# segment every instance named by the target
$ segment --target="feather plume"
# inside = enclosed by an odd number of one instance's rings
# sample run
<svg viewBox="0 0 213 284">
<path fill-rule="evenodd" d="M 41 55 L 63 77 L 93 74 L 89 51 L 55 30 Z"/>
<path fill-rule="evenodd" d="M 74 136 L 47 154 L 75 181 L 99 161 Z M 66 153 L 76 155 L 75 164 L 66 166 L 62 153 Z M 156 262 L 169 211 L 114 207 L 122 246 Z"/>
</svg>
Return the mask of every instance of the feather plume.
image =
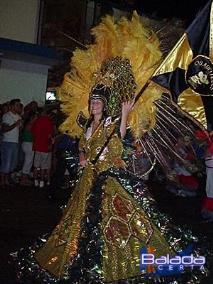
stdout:
<svg viewBox="0 0 213 284">
<path fill-rule="evenodd" d="M 106 16 L 99 25 L 93 28 L 91 32 L 95 39 L 94 44 L 89 45 L 86 50 L 76 49 L 71 59 L 71 71 L 65 74 L 63 83 L 59 89 L 58 94 L 62 104 L 62 110 L 68 117 L 61 126 L 62 132 L 66 131 L 73 136 L 79 136 L 82 130 L 75 120 L 81 110 L 86 117 L 88 117 L 88 100 L 90 91 L 93 85 L 93 74 L 99 70 L 103 61 L 109 58 L 119 56 L 129 59 L 131 64 L 137 86 L 137 93 L 144 86 L 159 63 L 161 59 L 160 43 L 155 33 L 147 29 L 143 24 L 141 18 L 135 11 L 131 20 L 122 17 L 117 23 L 112 16 Z M 153 101 L 159 98 L 162 93 L 152 85 L 145 92 L 137 102 L 129 117 L 129 124 L 136 138 L 140 138 L 144 133 L 154 127 L 155 123 L 155 109 Z"/>
</svg>

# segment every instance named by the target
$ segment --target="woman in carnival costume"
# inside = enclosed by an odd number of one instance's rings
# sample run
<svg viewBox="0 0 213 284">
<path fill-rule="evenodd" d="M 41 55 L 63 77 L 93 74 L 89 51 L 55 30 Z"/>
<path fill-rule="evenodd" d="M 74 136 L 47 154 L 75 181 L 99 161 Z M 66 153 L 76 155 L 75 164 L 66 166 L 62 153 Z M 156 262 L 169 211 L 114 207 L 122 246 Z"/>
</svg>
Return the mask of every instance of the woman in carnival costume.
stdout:
<svg viewBox="0 0 213 284">
<path fill-rule="evenodd" d="M 187 245 L 197 241 L 190 232 L 171 226 L 168 217 L 159 212 L 145 185 L 139 180 L 138 176 L 142 176 L 138 170 L 140 166 L 138 155 L 132 155 L 135 145 L 139 145 L 142 153 L 146 155 L 150 162 L 150 170 L 158 160 L 166 168 L 169 164 L 169 159 L 174 156 L 181 159 L 175 151 L 173 145 L 179 136 L 187 134 L 193 136 L 193 125 L 179 115 L 178 108 L 170 100 L 168 96 L 151 86 L 140 97 L 138 94 L 153 72 L 161 58 L 161 54 L 157 37 L 143 26 L 137 14 L 133 14 L 132 20 L 122 19 L 117 23 L 109 16 L 103 19 L 101 24 L 94 28 L 92 32 L 96 39 L 95 43 L 89 46 L 86 51 L 76 50 L 72 58 L 72 70 L 66 74 L 59 93 L 62 103 L 62 108 L 68 117 L 61 127 L 62 131 L 68 131 L 75 136 L 80 136 L 80 161 L 82 172 L 61 220 L 45 243 L 39 249 L 31 248 L 32 258 L 28 260 L 28 264 L 21 261 L 20 277 L 31 283 L 114 283 L 156 283 L 198 283 L 205 271 L 197 269 L 174 276 L 154 273 L 155 268 L 140 269 L 140 249 L 144 249 L 158 257 L 166 255 L 174 256 L 182 251 Z M 126 132 L 130 134 L 123 145 Z M 24 251 L 20 257 L 26 260 L 26 255 Z M 194 251 L 195 255 L 200 252 Z"/>
</svg>

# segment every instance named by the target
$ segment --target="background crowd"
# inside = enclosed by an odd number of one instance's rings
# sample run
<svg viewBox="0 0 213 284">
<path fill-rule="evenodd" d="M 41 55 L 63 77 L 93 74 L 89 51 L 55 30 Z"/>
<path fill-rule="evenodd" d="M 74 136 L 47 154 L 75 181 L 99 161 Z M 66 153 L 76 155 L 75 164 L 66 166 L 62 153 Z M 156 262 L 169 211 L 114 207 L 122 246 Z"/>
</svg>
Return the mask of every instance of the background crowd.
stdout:
<svg viewBox="0 0 213 284">
<path fill-rule="evenodd" d="M 37 102 L 33 101 L 25 106 L 21 103 L 20 99 L 15 99 L 5 103 L 0 106 L 0 131 L 1 135 L 0 154 L 0 158 L 1 188 L 5 187 L 12 186 L 16 183 L 19 183 L 24 186 L 29 186 L 33 184 L 34 179 L 34 186 L 44 187 L 46 182 L 47 186 L 50 182 L 50 172 L 52 164 L 52 154 L 54 142 L 54 138 L 57 134 L 55 118 L 56 117 L 57 109 L 44 107 L 38 107 Z"/>
<path fill-rule="evenodd" d="M 33 186 L 43 188 L 51 185 L 52 192 L 63 184 L 66 176 L 71 174 L 67 169 L 74 169 L 75 176 L 78 165 L 78 140 L 71 137 L 65 134 L 60 134 L 58 127 L 63 119 L 60 110 L 58 106 L 47 106 L 39 107 L 37 102 L 33 101 L 24 106 L 19 99 L 14 99 L 9 102 L 3 103 L 0 107 L 0 188 L 6 188 L 13 187 L 17 184 L 24 186 Z M 201 132 L 196 134 L 203 145 L 198 149 L 193 148 L 189 140 L 184 141 L 181 137 L 177 142 L 175 147 L 181 157 L 187 162 L 184 166 L 175 159 L 171 165 L 171 170 L 167 175 L 156 167 L 154 173 L 144 176 L 144 179 L 165 179 L 166 189 L 177 195 L 186 196 L 195 196 L 200 193 L 207 195 L 209 201 L 213 198 L 213 152 L 212 133 Z M 202 175 L 198 176 L 185 165 L 191 164 L 200 164 L 204 166 Z M 146 160 L 140 164 L 145 167 L 149 167 Z M 67 151 L 73 152 L 67 159 L 66 155 Z M 204 191 L 205 186 L 203 180 L 206 179 L 206 190 Z"/>
<path fill-rule="evenodd" d="M 14 99 L 9 102 L 3 103 L 0 107 L 0 188 L 9 188 L 14 187 L 18 184 L 22 186 L 32 186 L 41 188 L 46 187 L 51 187 L 50 192 L 54 193 L 57 188 L 63 184 L 66 179 L 69 183 L 67 177 L 71 173 L 75 175 L 78 163 L 76 156 L 78 153 L 78 140 L 70 137 L 66 134 L 60 134 L 58 128 L 63 118 L 63 116 L 59 109 L 58 105 L 46 105 L 40 108 L 37 102 L 33 101 L 24 106 L 19 99 Z M 73 152 L 65 163 L 66 158 L 65 151 Z M 70 169 L 70 172 L 66 169 Z"/>
</svg>

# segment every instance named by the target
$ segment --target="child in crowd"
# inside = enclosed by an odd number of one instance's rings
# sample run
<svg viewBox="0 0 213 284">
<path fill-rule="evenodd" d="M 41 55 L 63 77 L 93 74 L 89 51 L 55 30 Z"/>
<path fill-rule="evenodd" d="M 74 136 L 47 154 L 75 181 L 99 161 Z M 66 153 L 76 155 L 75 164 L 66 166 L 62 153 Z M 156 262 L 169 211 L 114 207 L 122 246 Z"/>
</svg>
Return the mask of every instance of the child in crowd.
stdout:
<svg viewBox="0 0 213 284">
<path fill-rule="evenodd" d="M 32 168 L 34 158 L 33 143 L 33 138 L 32 127 L 33 123 L 37 117 L 37 114 L 33 112 L 32 112 L 30 113 L 29 113 L 24 122 L 22 134 L 22 148 L 24 155 L 24 159 L 22 169 L 22 177 L 20 183 L 23 186 L 28 186 L 32 185 L 32 183 L 30 179 L 30 176 Z"/>
</svg>

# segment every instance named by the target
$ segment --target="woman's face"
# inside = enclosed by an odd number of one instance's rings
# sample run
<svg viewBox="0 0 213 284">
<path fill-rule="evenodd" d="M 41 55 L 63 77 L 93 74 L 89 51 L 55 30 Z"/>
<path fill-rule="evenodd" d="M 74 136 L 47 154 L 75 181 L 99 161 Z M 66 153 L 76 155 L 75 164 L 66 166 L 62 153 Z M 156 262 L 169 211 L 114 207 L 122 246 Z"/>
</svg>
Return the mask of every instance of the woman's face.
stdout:
<svg viewBox="0 0 213 284">
<path fill-rule="evenodd" d="M 99 115 L 103 113 L 104 104 L 102 100 L 100 99 L 92 99 L 90 103 L 90 110 L 91 114 L 95 115 Z"/>
</svg>

